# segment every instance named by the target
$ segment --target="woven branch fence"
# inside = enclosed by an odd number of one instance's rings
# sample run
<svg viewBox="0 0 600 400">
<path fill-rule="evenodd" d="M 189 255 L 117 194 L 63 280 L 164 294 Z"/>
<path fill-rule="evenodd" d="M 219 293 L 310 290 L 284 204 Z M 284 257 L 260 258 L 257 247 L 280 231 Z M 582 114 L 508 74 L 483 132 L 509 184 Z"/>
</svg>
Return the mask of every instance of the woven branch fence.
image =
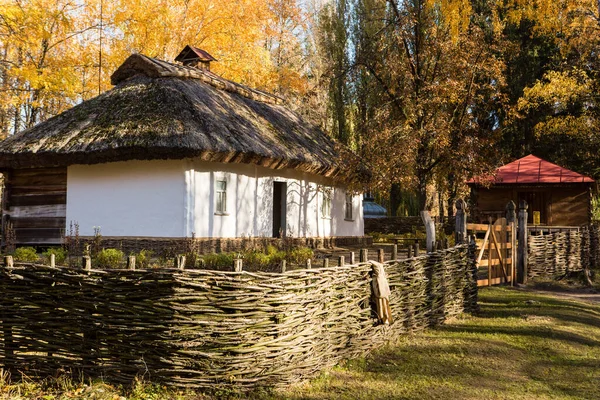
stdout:
<svg viewBox="0 0 600 400">
<path fill-rule="evenodd" d="M 551 233 L 544 235 L 528 235 L 528 277 L 559 277 L 569 273 L 580 272 L 585 268 L 596 270 L 600 267 L 600 231 L 598 225 L 591 225 L 582 229 Z"/>
<path fill-rule="evenodd" d="M 200 270 L 84 270 L 36 265 L 18 265 L 0 268 L 0 365 L 14 373 L 43 377 L 55 374 L 59 369 L 101 377 L 111 382 L 128 383 L 137 376 L 172 386 L 193 388 L 279 386 L 315 375 L 319 371 L 344 359 L 364 355 L 393 337 L 443 323 L 447 318 L 477 308 L 477 291 L 473 247 L 463 245 L 419 257 L 386 263 L 385 267 L 391 291 L 390 304 L 394 321 L 391 325 L 378 325 L 371 303 L 371 266 L 367 263 L 328 268 L 294 270 L 283 273 L 259 273 Z"/>
</svg>

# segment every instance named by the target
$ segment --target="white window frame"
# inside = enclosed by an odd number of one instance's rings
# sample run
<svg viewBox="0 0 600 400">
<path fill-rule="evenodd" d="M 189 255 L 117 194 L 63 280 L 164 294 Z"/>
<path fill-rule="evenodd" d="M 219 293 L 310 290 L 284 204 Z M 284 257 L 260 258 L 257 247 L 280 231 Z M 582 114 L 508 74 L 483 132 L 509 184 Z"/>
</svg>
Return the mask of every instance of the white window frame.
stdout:
<svg viewBox="0 0 600 400">
<path fill-rule="evenodd" d="M 225 177 L 219 177 L 215 179 L 215 215 L 228 215 L 227 210 L 227 197 L 228 179 Z M 219 183 L 224 183 L 224 189 L 219 188 Z"/>
<path fill-rule="evenodd" d="M 348 221 L 354 221 L 354 209 L 353 211 L 354 203 L 354 197 L 351 193 L 346 193 L 345 198 L 345 220 Z"/>
<path fill-rule="evenodd" d="M 325 219 L 331 219 L 332 214 L 333 192 L 334 189 L 331 187 L 322 187 L 322 194 L 321 213 L 321 217 Z"/>
</svg>

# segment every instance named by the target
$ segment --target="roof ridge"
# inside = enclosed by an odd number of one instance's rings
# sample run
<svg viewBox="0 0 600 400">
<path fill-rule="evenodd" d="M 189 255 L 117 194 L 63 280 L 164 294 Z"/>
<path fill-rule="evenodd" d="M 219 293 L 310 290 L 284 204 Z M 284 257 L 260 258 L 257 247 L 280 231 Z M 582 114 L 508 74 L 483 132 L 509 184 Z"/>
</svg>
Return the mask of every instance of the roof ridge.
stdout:
<svg viewBox="0 0 600 400">
<path fill-rule="evenodd" d="M 144 75 L 152 78 L 169 77 L 199 80 L 221 90 L 237 94 L 250 99 L 268 104 L 277 105 L 283 105 L 286 101 L 279 96 L 246 86 L 223 78 L 212 72 L 199 69 L 193 67 L 180 65 L 161 60 L 137 53 L 133 53 L 117 69 L 111 76 L 111 84 L 117 85 L 136 75 Z"/>
</svg>

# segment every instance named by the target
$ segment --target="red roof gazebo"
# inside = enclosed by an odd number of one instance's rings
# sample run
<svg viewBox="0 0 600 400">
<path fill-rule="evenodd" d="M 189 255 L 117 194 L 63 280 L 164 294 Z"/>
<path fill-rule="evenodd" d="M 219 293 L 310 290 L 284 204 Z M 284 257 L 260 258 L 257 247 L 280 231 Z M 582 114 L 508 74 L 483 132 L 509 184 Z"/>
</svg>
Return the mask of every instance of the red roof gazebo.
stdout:
<svg viewBox="0 0 600 400">
<path fill-rule="evenodd" d="M 485 220 L 490 216 L 499 216 L 503 215 L 506 204 L 511 200 L 518 204 L 520 200 L 526 200 L 529 206 L 529 222 L 533 223 L 533 213 L 539 213 L 541 224 L 553 226 L 575 226 L 587 224 L 590 220 L 590 189 L 594 180 L 588 176 L 575 172 L 532 155 L 528 155 L 503 166 L 497 169 L 493 175 L 476 177 L 467 182 L 471 188 L 472 217 L 479 220 Z"/>
</svg>

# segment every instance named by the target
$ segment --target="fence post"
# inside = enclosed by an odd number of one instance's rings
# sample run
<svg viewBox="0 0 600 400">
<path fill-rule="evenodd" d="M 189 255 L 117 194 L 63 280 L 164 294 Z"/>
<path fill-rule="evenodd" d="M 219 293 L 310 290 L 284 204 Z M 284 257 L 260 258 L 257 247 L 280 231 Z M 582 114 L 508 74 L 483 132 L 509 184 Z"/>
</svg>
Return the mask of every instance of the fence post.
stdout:
<svg viewBox="0 0 600 400">
<path fill-rule="evenodd" d="M 353 265 L 355 264 L 355 252 L 350 252 L 350 255 L 349 262 L 352 266 Z"/>
<path fill-rule="evenodd" d="M 237 272 L 242 272 L 243 267 L 242 260 L 241 258 L 238 258 L 234 259 L 234 271 Z"/>
<path fill-rule="evenodd" d="M 180 255 L 175 257 L 175 268 L 183 270 L 185 267 L 186 260 L 186 256 L 182 255 Z"/>
<path fill-rule="evenodd" d="M 128 256 L 127 261 L 127 268 L 130 270 L 135 270 L 136 266 L 136 260 L 135 256 Z"/>
<path fill-rule="evenodd" d="M 281 266 L 281 273 L 286 272 L 286 260 L 282 260 L 281 263 L 280 268 Z"/>
<path fill-rule="evenodd" d="M 4 257 L 4 265 L 7 267 L 12 268 L 14 265 L 13 258 L 14 257 L 9 255 Z"/>
<path fill-rule="evenodd" d="M 311 259 L 307 259 L 306 262 L 306 267 L 307 269 L 311 269 L 312 267 L 312 263 Z"/>
<path fill-rule="evenodd" d="M 398 258 L 398 245 L 396 244 L 394 244 L 392 248 L 391 259 L 393 261 L 397 260 Z"/>
<path fill-rule="evenodd" d="M 455 236 L 456 244 L 463 244 L 467 243 L 467 223 L 466 206 L 466 202 L 462 199 L 458 199 L 455 204 L 457 209 L 456 215 L 455 226 Z"/>
<path fill-rule="evenodd" d="M 527 214 L 528 205 L 525 200 L 521 200 L 519 205 L 518 224 L 518 254 L 517 277 L 518 283 L 525 284 L 527 281 L 527 275 L 528 271 L 527 260 L 528 248 L 527 237 L 528 233 L 527 226 L 527 220 L 528 212 Z"/>
<path fill-rule="evenodd" d="M 367 262 L 368 260 L 368 249 L 363 249 L 365 248 L 361 249 L 360 248 L 360 252 L 359 261 L 362 263 Z"/>
<path fill-rule="evenodd" d="M 345 257 L 343 256 L 339 256 L 338 263 L 339 266 L 344 266 L 345 264 Z"/>
<path fill-rule="evenodd" d="M 505 210 L 506 210 L 506 219 L 510 230 L 511 240 L 511 265 L 510 270 L 511 282 L 511 286 L 514 286 L 514 282 L 516 278 L 516 274 L 517 254 L 517 247 L 516 214 L 516 205 L 512 200 L 507 203 Z"/>
<path fill-rule="evenodd" d="M 91 270 L 91 257 L 87 255 L 83 256 L 82 257 L 82 268 L 87 271 Z"/>
<path fill-rule="evenodd" d="M 418 257 L 419 253 L 419 244 L 418 242 L 414 244 L 414 257 Z"/>
<path fill-rule="evenodd" d="M 426 246 L 427 252 L 432 252 L 436 241 L 435 232 L 435 224 L 429 213 L 426 209 L 420 212 L 422 220 L 425 226 L 426 232 Z"/>
<path fill-rule="evenodd" d="M 328 268 L 329 266 L 329 258 L 324 258 L 323 261 L 323 268 Z"/>
<path fill-rule="evenodd" d="M 50 254 L 50 267 L 55 267 L 55 254 Z"/>
<path fill-rule="evenodd" d="M 384 249 L 381 249 L 381 248 L 377 250 L 378 252 L 378 262 L 383 263 L 385 260 L 385 256 Z"/>
<path fill-rule="evenodd" d="M 407 258 L 411 258 L 412 256 L 412 247 L 409 243 L 407 250 Z"/>
</svg>

